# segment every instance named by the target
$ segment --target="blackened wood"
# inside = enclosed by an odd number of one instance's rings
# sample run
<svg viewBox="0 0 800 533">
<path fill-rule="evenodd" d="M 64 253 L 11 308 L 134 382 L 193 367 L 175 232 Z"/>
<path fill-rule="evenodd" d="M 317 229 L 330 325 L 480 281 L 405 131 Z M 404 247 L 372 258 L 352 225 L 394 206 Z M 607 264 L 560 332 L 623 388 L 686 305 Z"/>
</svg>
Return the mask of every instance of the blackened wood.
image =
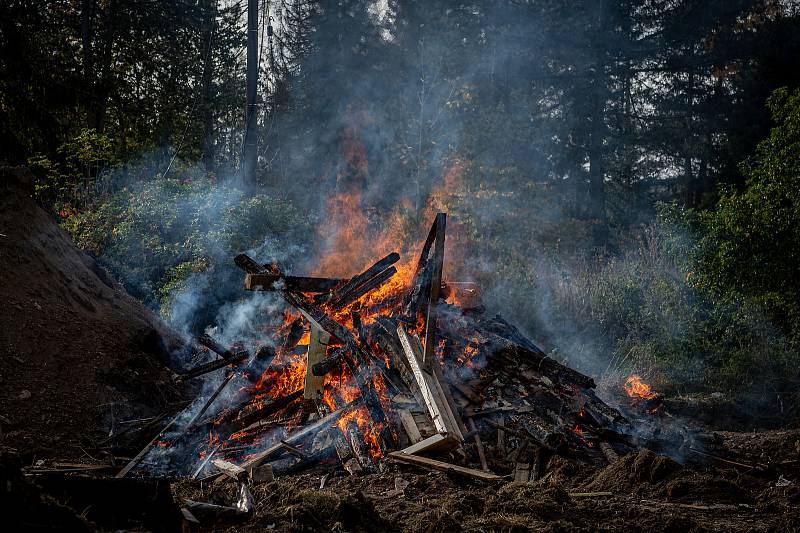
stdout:
<svg viewBox="0 0 800 533">
<path fill-rule="evenodd" d="M 198 337 L 199 343 L 205 346 L 218 355 L 223 358 L 228 359 L 235 357 L 237 353 L 223 346 L 218 342 L 214 338 L 207 334 L 203 334 Z"/>
<path fill-rule="evenodd" d="M 416 320 L 420 308 L 426 306 L 430 290 L 430 281 L 432 268 L 429 261 L 431 248 L 436 237 L 437 225 L 437 217 L 432 225 L 426 240 L 423 245 L 412 279 L 411 286 L 404 304 L 403 315 L 413 324 Z"/>
<path fill-rule="evenodd" d="M 303 321 L 299 317 L 293 321 L 290 326 L 283 344 L 284 349 L 290 349 L 296 346 L 302 338 L 304 332 Z"/>
<path fill-rule="evenodd" d="M 115 477 L 118 478 L 123 478 L 134 468 L 141 462 L 144 457 L 161 437 L 180 419 L 184 412 L 180 412 L 134 457 Z"/>
<path fill-rule="evenodd" d="M 472 418 L 468 418 L 468 426 L 471 433 L 474 433 L 474 438 L 480 462 L 481 462 L 482 470 L 488 472 L 489 468 L 486 460 L 485 451 L 478 431 L 474 422 Z"/>
<path fill-rule="evenodd" d="M 228 366 L 237 364 L 248 359 L 250 354 L 246 351 L 242 351 L 229 358 L 223 358 L 198 366 L 187 372 L 176 377 L 177 381 L 183 381 L 195 378 L 200 376 Z"/>
<path fill-rule="evenodd" d="M 303 388 L 285 396 L 278 398 L 248 414 L 240 417 L 234 420 L 234 424 L 239 428 L 244 428 L 277 412 L 285 408 L 298 399 L 303 396 Z"/>
<path fill-rule="evenodd" d="M 197 414 L 195 414 L 187 425 L 187 429 L 192 428 L 197 420 L 204 414 L 230 382 L 235 375 L 232 371 L 222 382 L 204 404 Z"/>
<path fill-rule="evenodd" d="M 324 376 L 336 369 L 341 367 L 343 360 L 343 348 L 337 348 L 325 359 L 313 365 L 312 370 L 312 374 L 316 376 Z"/>
<path fill-rule="evenodd" d="M 363 296 L 378 288 L 389 280 L 397 272 L 396 268 L 391 266 L 358 287 L 330 302 L 330 307 L 334 309 L 341 309 L 346 307 Z"/>
<path fill-rule="evenodd" d="M 234 259 L 234 263 L 241 269 L 250 274 L 257 274 L 264 271 L 264 267 L 251 258 L 246 254 L 242 253 L 237 255 Z"/>
<path fill-rule="evenodd" d="M 432 272 L 431 273 L 431 281 L 425 325 L 424 352 L 422 362 L 425 365 L 429 365 L 434 355 L 434 351 L 436 322 L 436 305 L 438 301 L 442 278 L 444 255 L 446 220 L 446 213 L 437 213 L 435 223 L 435 236 L 433 254 L 431 261 Z"/>
<path fill-rule="evenodd" d="M 334 291 L 330 301 L 334 302 L 338 300 L 342 300 L 346 295 L 382 272 L 398 261 L 400 257 L 398 253 L 394 252 L 378 261 L 362 273 L 355 276 Z"/>
<path fill-rule="evenodd" d="M 338 279 L 297 276 L 290 276 L 271 273 L 247 273 L 245 277 L 244 289 L 254 291 L 271 291 L 284 290 L 308 293 L 324 293 L 329 291 L 344 280 Z"/>
</svg>

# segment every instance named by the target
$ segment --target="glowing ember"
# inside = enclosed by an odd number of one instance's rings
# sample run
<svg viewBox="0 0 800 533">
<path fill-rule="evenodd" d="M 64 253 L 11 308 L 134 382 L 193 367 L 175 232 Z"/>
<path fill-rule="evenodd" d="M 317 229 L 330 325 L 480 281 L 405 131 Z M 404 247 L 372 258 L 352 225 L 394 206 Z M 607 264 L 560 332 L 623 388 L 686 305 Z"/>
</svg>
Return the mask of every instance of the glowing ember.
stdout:
<svg viewBox="0 0 800 533">
<path fill-rule="evenodd" d="M 654 399 L 658 395 L 652 391 L 649 385 L 645 383 L 641 380 L 640 376 L 636 374 L 632 374 L 627 379 L 624 385 L 626 393 L 632 398 L 644 400 Z"/>
</svg>

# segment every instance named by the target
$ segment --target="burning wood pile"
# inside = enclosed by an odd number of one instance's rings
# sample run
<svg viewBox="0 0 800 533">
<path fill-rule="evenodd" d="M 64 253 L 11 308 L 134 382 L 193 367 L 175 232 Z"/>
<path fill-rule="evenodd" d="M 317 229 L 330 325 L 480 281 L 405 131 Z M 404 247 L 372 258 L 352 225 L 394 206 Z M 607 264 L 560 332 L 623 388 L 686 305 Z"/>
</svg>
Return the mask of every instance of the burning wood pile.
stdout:
<svg viewBox="0 0 800 533">
<path fill-rule="evenodd" d="M 179 377 L 183 381 L 223 369 L 227 373 L 215 391 L 180 414 L 117 475 L 122 478 L 135 469 L 144 471 L 161 450 L 173 448 L 198 459 L 190 464 L 172 465 L 171 472 L 198 478 L 283 475 L 319 465 L 340 465 L 351 474 L 381 470 L 391 460 L 491 481 L 510 477 L 520 482 L 541 478 L 551 455 L 558 454 L 597 464 L 609 463 L 635 446 L 627 435 L 628 421 L 596 396 L 592 379 L 553 360 L 502 317 L 485 315 L 475 284 L 442 281 L 446 215 L 438 213 L 415 265 L 398 266 L 399 254 L 391 253 L 363 272 L 346 280 L 287 275 L 274 264 L 261 265 L 243 253 L 234 260 L 245 273 L 245 290 L 276 292 L 290 307 L 276 343 L 260 346 L 253 354 L 238 348 L 225 348 L 206 335 L 198 340 L 220 357 Z M 397 269 L 408 269 L 404 280 Z"/>
</svg>

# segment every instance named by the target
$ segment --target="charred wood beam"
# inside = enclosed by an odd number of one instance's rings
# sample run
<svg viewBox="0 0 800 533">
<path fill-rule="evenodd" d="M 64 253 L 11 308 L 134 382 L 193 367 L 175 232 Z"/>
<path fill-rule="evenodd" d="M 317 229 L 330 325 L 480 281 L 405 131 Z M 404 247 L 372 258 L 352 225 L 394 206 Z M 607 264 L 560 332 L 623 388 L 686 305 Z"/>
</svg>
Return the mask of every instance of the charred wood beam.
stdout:
<svg viewBox="0 0 800 533">
<path fill-rule="evenodd" d="M 228 359 L 235 357 L 237 353 L 223 346 L 208 334 L 203 334 L 198 337 L 198 342 L 223 358 Z"/>
<path fill-rule="evenodd" d="M 431 260 L 431 281 L 425 325 L 424 350 L 422 361 L 424 365 L 429 365 L 434 355 L 436 320 L 435 314 L 441 285 L 443 268 L 446 221 L 446 213 L 437 213 L 435 221 L 435 236 L 433 254 Z"/>
<path fill-rule="evenodd" d="M 334 309 L 341 309 L 346 307 L 353 302 L 372 291 L 378 288 L 389 280 L 397 271 L 395 267 L 391 266 L 380 273 L 371 279 L 347 293 L 343 294 L 338 298 L 330 302 L 330 307 Z"/>
<path fill-rule="evenodd" d="M 277 412 L 285 408 L 295 401 L 303 396 L 303 388 L 285 396 L 278 398 L 267 404 L 246 415 L 239 417 L 232 422 L 237 428 L 244 428 Z"/>
<path fill-rule="evenodd" d="M 185 373 L 181 374 L 176 377 L 176 381 L 180 382 L 195 378 L 200 376 L 231 365 L 235 365 L 249 359 L 249 353 L 246 351 L 242 351 L 229 358 L 224 358 L 201 365 Z"/>
<path fill-rule="evenodd" d="M 251 291 L 272 291 L 283 290 L 308 293 L 324 293 L 329 291 L 344 280 L 338 279 L 295 276 L 288 276 L 270 273 L 247 273 L 245 277 L 244 288 Z"/>
<path fill-rule="evenodd" d="M 191 429 L 199 418 L 204 414 L 230 382 L 236 374 L 230 373 L 217 388 L 200 409 L 197 414 L 195 414 L 187 425 L 187 429 Z"/>
<path fill-rule="evenodd" d="M 324 376 L 338 368 L 340 368 L 344 359 L 344 348 L 336 348 L 329 357 L 313 365 L 312 370 L 312 374 L 316 376 Z"/>
<path fill-rule="evenodd" d="M 350 298 L 349 294 L 353 292 L 361 286 L 380 274 L 385 270 L 398 261 L 400 257 L 398 253 L 394 252 L 379 260 L 365 271 L 352 278 L 337 289 L 334 292 L 331 296 L 330 301 L 332 305 L 341 307 L 345 306 L 340 303 Z M 357 298 L 353 298 L 348 301 L 352 301 Z"/>
<path fill-rule="evenodd" d="M 252 274 L 257 274 L 262 272 L 266 270 L 264 267 L 251 258 L 246 254 L 242 253 L 237 255 L 234 259 L 234 263 L 241 269 L 247 273 Z"/>
</svg>

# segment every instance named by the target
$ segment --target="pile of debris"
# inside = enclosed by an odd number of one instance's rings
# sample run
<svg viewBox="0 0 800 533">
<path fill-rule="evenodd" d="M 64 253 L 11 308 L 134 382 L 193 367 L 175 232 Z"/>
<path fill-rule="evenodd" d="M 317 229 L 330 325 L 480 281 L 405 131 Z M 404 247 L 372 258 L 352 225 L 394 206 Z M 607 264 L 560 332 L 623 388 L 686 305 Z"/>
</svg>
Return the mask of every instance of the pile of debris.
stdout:
<svg viewBox="0 0 800 533">
<path fill-rule="evenodd" d="M 242 253 L 234 261 L 245 273 L 244 288 L 251 291 L 275 291 L 290 307 L 275 343 L 267 343 L 250 352 L 239 346 L 227 349 L 207 335 L 198 340 L 220 357 L 178 377 L 183 381 L 218 371 L 228 372 L 211 395 L 198 400 L 177 417 L 117 475 L 122 478 L 132 471 L 152 474 L 156 465 L 160 472 L 200 479 L 280 476 L 320 465 L 339 465 L 352 474 L 382 470 L 389 459 L 487 481 L 510 479 L 525 481 L 541 478 L 552 455 L 567 456 L 600 466 L 636 448 L 625 417 L 597 397 L 593 380 L 551 358 L 504 319 L 485 315 L 476 284 L 442 281 L 446 215 L 438 213 L 415 265 L 399 266 L 399 255 L 393 252 L 350 280 L 288 276 L 274 264 L 262 265 Z M 168 449 L 179 449 L 193 461 L 163 464 Z"/>
</svg>

